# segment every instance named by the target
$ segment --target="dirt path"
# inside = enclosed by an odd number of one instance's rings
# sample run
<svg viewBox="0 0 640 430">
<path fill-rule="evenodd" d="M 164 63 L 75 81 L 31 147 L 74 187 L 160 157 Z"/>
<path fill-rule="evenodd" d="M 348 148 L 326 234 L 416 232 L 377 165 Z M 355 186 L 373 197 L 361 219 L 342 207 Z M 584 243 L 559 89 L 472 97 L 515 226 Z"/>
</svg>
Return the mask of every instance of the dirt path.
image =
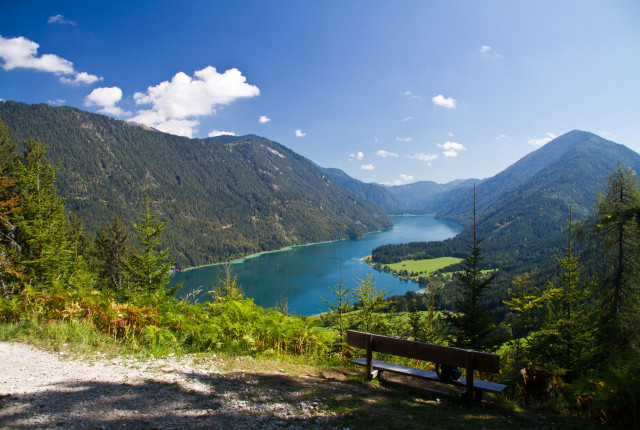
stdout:
<svg viewBox="0 0 640 430">
<path fill-rule="evenodd" d="M 355 395 L 359 389 L 351 384 L 316 376 L 293 376 L 280 372 L 257 371 L 253 372 L 220 371 L 221 364 L 214 355 L 207 358 L 186 356 L 178 359 L 173 357 L 141 361 L 119 358 L 66 359 L 63 353 L 58 354 L 46 352 L 25 344 L 0 342 L 0 428 L 15 429 L 50 428 L 81 429 L 176 429 L 205 428 L 230 430 L 236 428 L 259 429 L 297 428 L 340 429 L 351 428 L 349 414 L 336 414 L 336 401 Z"/>
</svg>

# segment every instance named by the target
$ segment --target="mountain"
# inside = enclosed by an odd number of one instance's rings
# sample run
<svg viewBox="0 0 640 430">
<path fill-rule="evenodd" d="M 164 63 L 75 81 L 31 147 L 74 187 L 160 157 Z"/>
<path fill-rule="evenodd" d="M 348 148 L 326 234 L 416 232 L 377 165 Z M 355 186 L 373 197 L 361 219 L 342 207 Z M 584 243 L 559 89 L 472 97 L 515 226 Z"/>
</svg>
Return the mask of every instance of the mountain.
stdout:
<svg viewBox="0 0 640 430">
<path fill-rule="evenodd" d="M 589 178 L 597 181 L 587 180 L 586 170 L 583 177 L 575 177 L 575 181 L 581 181 L 588 186 L 589 192 L 595 191 L 599 180 L 610 170 L 614 168 L 617 161 L 602 154 L 598 155 L 598 151 L 620 153 L 621 157 L 628 159 L 632 151 L 625 147 L 606 140 L 594 134 L 585 131 L 573 130 L 553 140 L 537 150 L 524 157 L 500 173 L 484 181 L 476 187 L 476 211 L 481 213 L 495 205 L 497 200 L 504 196 L 508 192 L 516 190 L 523 186 L 527 188 L 527 183 L 531 181 L 545 169 L 560 169 L 554 174 L 554 178 L 564 182 L 569 179 L 562 174 L 563 164 L 569 162 L 569 158 L 562 158 L 570 154 L 581 153 L 589 148 L 593 148 L 595 152 L 590 158 L 600 157 L 603 161 L 608 160 L 608 164 L 604 165 L 600 169 L 590 165 L 589 154 L 585 154 L 578 160 L 572 160 L 573 163 L 584 163 L 589 172 L 599 175 Z M 468 197 L 460 196 L 439 210 L 437 215 L 441 217 L 455 220 L 464 223 L 468 223 L 472 212 L 472 202 Z M 538 177 L 538 181 L 546 182 Z"/>
<path fill-rule="evenodd" d="M 404 205 L 406 211 L 420 213 L 435 213 L 460 195 L 460 193 L 472 187 L 474 183 L 479 183 L 481 180 L 473 179 L 462 180 L 460 179 L 444 184 L 440 184 L 430 181 L 421 181 L 410 184 L 392 186 L 388 187 L 389 191 L 401 200 Z"/>
<path fill-rule="evenodd" d="M 351 177 L 341 170 L 334 168 L 320 168 L 335 181 L 341 184 L 356 195 L 370 202 L 384 210 L 386 213 L 393 214 L 402 213 L 406 207 L 403 201 L 383 186 L 373 183 L 366 183 Z"/>
<path fill-rule="evenodd" d="M 386 186 L 374 183 L 366 183 L 351 177 L 341 170 L 333 168 L 320 168 L 334 180 L 344 186 L 358 196 L 376 205 L 389 214 L 418 213 L 435 213 L 460 195 L 464 191 L 480 181 L 472 179 L 466 180 L 457 180 L 444 184 L 440 184 L 430 181 L 421 181 L 411 184 L 392 186 Z"/>
<path fill-rule="evenodd" d="M 604 139 L 594 134 L 582 131 L 572 131 L 557 138 L 525 157 L 497 175 L 484 181 L 476 187 L 476 211 L 477 233 L 486 263 L 509 274 L 529 272 L 544 280 L 555 265 L 553 249 L 562 249 L 567 240 L 566 234 L 571 204 L 574 222 L 591 214 L 597 201 L 597 196 L 604 186 L 611 171 L 617 168 L 618 163 L 640 172 L 640 155 L 625 146 Z M 443 242 L 417 243 L 403 248 L 391 246 L 374 250 L 374 259 L 401 258 L 408 256 L 416 258 L 447 255 L 467 255 L 473 232 L 470 223 L 473 211 L 473 192 L 469 190 L 437 215 L 453 218 L 467 223 L 467 227 L 456 237 Z"/>
<path fill-rule="evenodd" d="M 391 221 L 383 211 L 355 195 L 322 172 L 310 161 L 275 142 L 256 136 L 192 139 L 166 134 L 136 124 L 82 111 L 75 108 L 0 102 L 0 118 L 9 128 L 15 141 L 20 144 L 29 137 L 38 138 L 48 146 L 47 157 L 54 162 L 59 159 L 57 178 L 58 191 L 66 200 L 66 208 L 83 220 L 88 231 L 96 231 L 101 224 L 109 224 L 116 214 L 129 226 L 143 210 L 144 195 L 148 192 L 158 218 L 169 222 L 164 235 L 164 244 L 169 246 L 177 264 L 191 266 L 223 261 L 248 254 L 295 245 L 361 236 L 366 233 L 391 226 Z"/>
</svg>

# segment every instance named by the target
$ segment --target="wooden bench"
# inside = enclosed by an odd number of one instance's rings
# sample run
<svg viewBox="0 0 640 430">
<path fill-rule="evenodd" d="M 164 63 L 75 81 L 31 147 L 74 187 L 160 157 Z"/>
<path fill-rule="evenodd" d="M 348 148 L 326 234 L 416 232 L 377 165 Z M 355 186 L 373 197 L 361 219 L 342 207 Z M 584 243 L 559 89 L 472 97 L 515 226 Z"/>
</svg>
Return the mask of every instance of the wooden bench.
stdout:
<svg viewBox="0 0 640 430">
<path fill-rule="evenodd" d="M 437 382 L 450 384 L 461 387 L 465 387 L 464 395 L 467 400 L 471 400 L 474 392 L 476 401 L 481 400 L 481 395 L 483 391 L 495 393 L 502 393 L 508 386 L 502 384 L 473 379 L 473 371 L 499 373 L 499 355 L 437 345 L 356 331 L 347 330 L 347 344 L 353 347 L 361 348 L 366 350 L 366 356 L 353 361 L 355 365 L 365 366 L 368 379 L 378 378 L 382 371 L 386 371 L 415 377 Z M 374 360 L 373 351 L 387 354 L 436 363 L 447 366 L 460 367 L 466 369 L 465 377 L 461 377 L 456 381 L 444 380 L 439 378 L 437 372 Z"/>
</svg>

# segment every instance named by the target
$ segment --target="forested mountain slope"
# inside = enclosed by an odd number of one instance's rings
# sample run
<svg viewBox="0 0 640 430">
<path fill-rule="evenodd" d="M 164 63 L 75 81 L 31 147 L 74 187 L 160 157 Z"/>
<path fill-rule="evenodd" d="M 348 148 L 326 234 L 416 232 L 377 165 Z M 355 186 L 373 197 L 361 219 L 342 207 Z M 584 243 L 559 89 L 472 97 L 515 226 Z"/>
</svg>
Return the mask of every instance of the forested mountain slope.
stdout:
<svg viewBox="0 0 640 430">
<path fill-rule="evenodd" d="M 525 157 L 504 171 L 477 186 L 476 195 L 477 231 L 486 261 L 491 267 L 512 272 L 536 272 L 539 268 L 553 268 L 553 249 L 565 246 L 570 204 L 573 209 L 573 221 L 579 220 L 590 214 L 597 200 L 597 196 L 611 171 L 617 168 L 618 163 L 640 172 L 640 155 L 625 146 L 608 141 L 588 132 L 572 131 L 548 143 L 542 148 Z M 410 255 L 418 257 L 453 255 L 463 256 L 468 253 L 468 245 L 472 243 L 472 233 L 471 224 L 474 192 L 470 189 L 446 210 L 441 211 L 438 215 L 451 217 L 467 223 L 465 230 L 458 236 L 443 242 L 418 243 L 403 247 L 382 247 L 375 252 L 380 258 L 396 255 L 395 259 Z"/>
<path fill-rule="evenodd" d="M 142 211 L 145 193 L 149 192 L 153 207 L 161 220 L 168 221 L 164 243 L 170 247 L 173 258 L 181 266 L 211 263 L 266 250 L 272 250 L 291 245 L 361 236 L 368 232 L 391 226 L 391 221 L 383 211 L 353 194 L 322 172 L 310 161 L 275 142 L 254 135 L 216 139 L 189 139 L 159 132 L 142 126 L 73 108 L 0 101 L 0 117 L 12 132 L 13 139 L 20 144 L 30 136 L 50 145 L 46 156 L 53 162 L 59 159 L 58 191 L 66 200 L 67 209 L 82 219 L 88 231 L 95 231 L 101 223 L 108 224 L 116 214 L 129 226 Z"/>
<path fill-rule="evenodd" d="M 366 183 L 351 177 L 341 170 L 334 168 L 322 168 L 323 171 L 332 177 L 336 182 L 338 182 L 358 196 L 374 204 L 382 209 L 387 213 L 392 214 L 403 213 L 406 209 L 405 203 L 383 186 L 375 183 Z"/>
<path fill-rule="evenodd" d="M 482 180 L 472 179 L 466 180 L 457 180 L 444 184 L 440 184 L 430 181 L 420 181 L 415 183 L 388 187 L 391 192 L 401 200 L 408 211 L 420 213 L 436 213 L 467 190 L 472 188 L 474 183 L 480 183 Z"/>
<path fill-rule="evenodd" d="M 524 157 L 500 173 L 477 184 L 477 190 L 476 211 L 481 213 L 493 206 L 496 201 L 507 193 L 527 184 L 543 169 L 558 165 L 558 161 L 566 154 L 575 150 L 579 147 L 592 146 L 599 147 L 600 145 L 610 148 L 603 151 L 622 151 L 627 148 L 609 141 L 589 132 L 575 130 L 558 137 L 537 150 Z M 455 220 L 462 223 L 468 223 L 472 212 L 472 201 L 464 196 L 460 196 L 438 211 L 438 216 Z M 608 171 L 597 171 L 598 177 L 592 177 L 597 181 L 602 180 Z M 555 179 L 564 179 L 556 175 Z M 588 165 L 591 161 L 584 159 Z M 588 158 L 588 154 L 582 154 Z"/>
<path fill-rule="evenodd" d="M 322 168 L 322 170 L 355 194 L 378 206 L 387 213 L 392 214 L 415 213 L 423 214 L 436 212 L 454 200 L 462 193 L 481 181 L 473 179 L 453 181 L 442 185 L 432 181 L 421 181 L 409 184 L 392 186 L 386 186 L 374 183 L 366 183 L 351 177 L 341 170 L 333 168 Z"/>
</svg>

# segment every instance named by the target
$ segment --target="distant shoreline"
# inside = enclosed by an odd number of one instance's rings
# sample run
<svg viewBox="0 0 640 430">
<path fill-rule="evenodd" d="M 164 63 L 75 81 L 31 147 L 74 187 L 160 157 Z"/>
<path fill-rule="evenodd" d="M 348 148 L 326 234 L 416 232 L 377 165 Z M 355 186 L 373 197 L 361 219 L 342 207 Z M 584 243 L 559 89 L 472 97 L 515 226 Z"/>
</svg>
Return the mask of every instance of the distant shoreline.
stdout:
<svg viewBox="0 0 640 430">
<path fill-rule="evenodd" d="M 243 257 L 240 257 L 229 262 L 229 264 L 239 264 L 245 262 L 250 259 L 256 258 L 262 255 L 267 254 L 287 251 L 295 248 L 311 246 L 342 241 L 353 240 L 352 238 L 346 238 L 334 240 L 297 245 L 293 245 L 274 250 L 257 252 Z M 228 262 L 219 262 L 217 263 L 213 263 L 190 267 L 178 271 L 183 272 L 202 268 L 222 265 Z M 394 214 L 389 217 L 402 217 L 425 216 L 435 216 L 435 214 L 404 214 L 400 215 Z M 366 233 L 363 237 L 370 234 L 381 232 L 388 229 L 381 229 Z M 366 258 L 366 256 L 362 259 Z"/>
</svg>

